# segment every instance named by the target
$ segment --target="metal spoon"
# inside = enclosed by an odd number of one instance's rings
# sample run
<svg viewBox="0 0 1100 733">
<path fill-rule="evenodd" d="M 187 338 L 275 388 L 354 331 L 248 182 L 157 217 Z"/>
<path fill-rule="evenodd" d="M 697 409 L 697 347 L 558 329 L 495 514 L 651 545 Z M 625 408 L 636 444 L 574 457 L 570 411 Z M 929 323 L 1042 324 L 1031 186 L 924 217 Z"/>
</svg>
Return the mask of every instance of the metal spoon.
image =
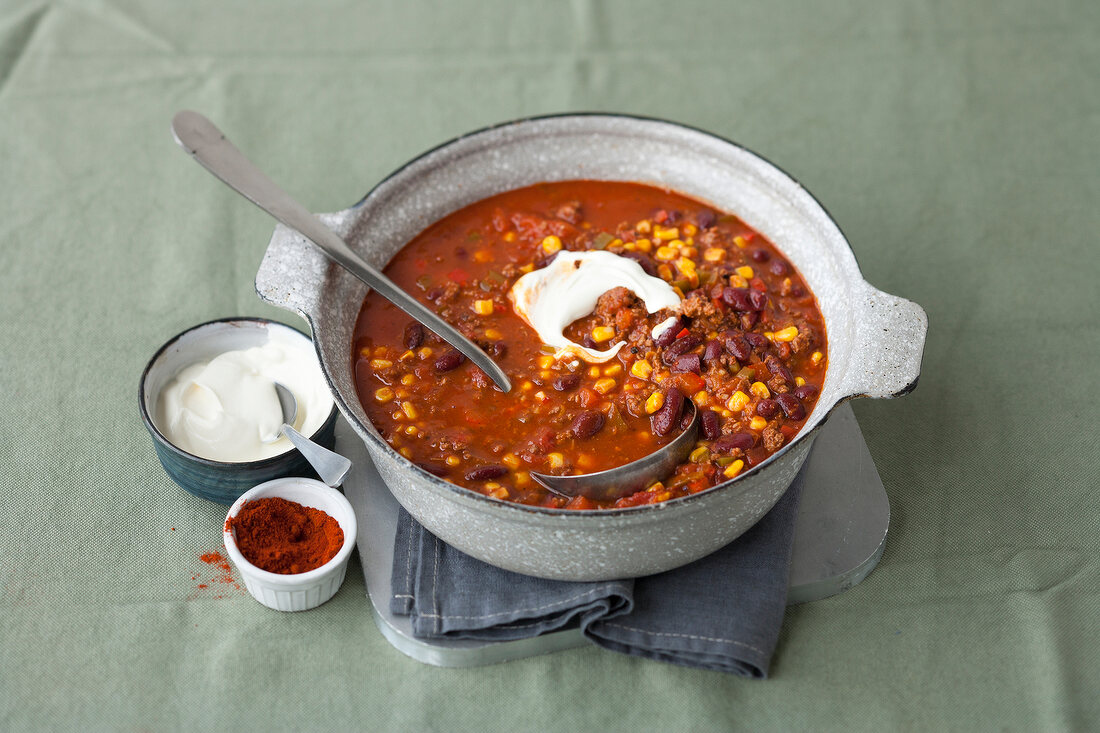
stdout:
<svg viewBox="0 0 1100 733">
<path fill-rule="evenodd" d="M 319 248 L 329 259 L 346 269 L 400 309 L 444 339 L 484 371 L 501 390 L 509 392 L 512 384 L 501 368 L 481 349 L 452 326 L 401 289 L 383 274 L 369 265 L 353 252 L 341 238 L 327 227 L 315 216 L 273 182 L 236 148 L 212 122 L 199 113 L 186 110 L 177 113 L 172 122 L 172 130 L 178 144 L 216 177 L 285 225 L 297 231 Z"/>
<path fill-rule="evenodd" d="M 274 387 L 279 400 L 284 422 L 280 430 L 310 464 L 324 483 L 334 488 L 342 484 L 352 464 L 348 459 L 341 455 L 329 450 L 305 437 L 294 428 L 293 424 L 297 416 L 297 401 L 292 392 L 282 384 L 275 382 Z"/>
<path fill-rule="evenodd" d="M 692 419 L 687 428 L 673 440 L 647 456 L 622 466 L 594 473 L 575 475 L 553 475 L 530 472 L 531 477 L 551 492 L 567 498 L 582 496 L 597 501 L 611 501 L 634 493 L 644 488 L 655 480 L 662 480 L 682 462 L 695 444 L 701 422 L 698 410 L 689 398 L 685 403 L 692 412 Z"/>
</svg>

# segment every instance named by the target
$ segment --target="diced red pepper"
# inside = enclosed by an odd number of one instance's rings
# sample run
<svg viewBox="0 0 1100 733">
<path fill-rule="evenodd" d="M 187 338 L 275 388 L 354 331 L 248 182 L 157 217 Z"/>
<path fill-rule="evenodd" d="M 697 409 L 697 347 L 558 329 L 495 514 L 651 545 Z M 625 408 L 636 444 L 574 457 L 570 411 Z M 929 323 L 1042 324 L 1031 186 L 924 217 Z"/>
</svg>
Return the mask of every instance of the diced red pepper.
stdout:
<svg viewBox="0 0 1100 733">
<path fill-rule="evenodd" d="M 683 328 L 680 332 L 677 333 L 676 337 L 677 339 L 682 338 L 688 335 L 689 334 L 689 330 L 687 328 Z"/>
<path fill-rule="evenodd" d="M 447 278 L 453 282 L 464 286 L 469 280 L 469 274 L 464 270 L 460 268 L 456 268 L 447 273 Z"/>
</svg>

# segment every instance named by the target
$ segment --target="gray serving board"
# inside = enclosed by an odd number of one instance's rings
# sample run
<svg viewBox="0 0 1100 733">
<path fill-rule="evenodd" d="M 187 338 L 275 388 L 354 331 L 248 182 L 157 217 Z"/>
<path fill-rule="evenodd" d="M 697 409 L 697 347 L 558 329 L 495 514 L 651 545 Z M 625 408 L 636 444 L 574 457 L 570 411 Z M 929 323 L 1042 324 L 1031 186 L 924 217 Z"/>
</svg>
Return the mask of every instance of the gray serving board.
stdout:
<svg viewBox="0 0 1100 733">
<path fill-rule="evenodd" d="M 795 532 L 790 577 L 788 604 L 806 603 L 840 593 L 863 580 L 881 558 L 889 523 L 890 508 L 887 496 L 851 408 L 846 403 L 837 408 L 823 428 L 807 461 L 804 490 Z M 564 630 L 525 640 L 494 642 L 463 640 L 423 640 L 413 637 L 408 618 L 390 613 L 393 549 L 399 505 L 373 467 L 364 445 L 344 419 L 338 421 L 336 449 L 353 461 L 354 466 L 342 488 L 356 511 L 358 523 L 357 545 L 376 624 L 386 639 L 398 650 L 420 662 L 445 667 L 471 667 L 568 649 L 587 643 L 578 629 Z"/>
</svg>

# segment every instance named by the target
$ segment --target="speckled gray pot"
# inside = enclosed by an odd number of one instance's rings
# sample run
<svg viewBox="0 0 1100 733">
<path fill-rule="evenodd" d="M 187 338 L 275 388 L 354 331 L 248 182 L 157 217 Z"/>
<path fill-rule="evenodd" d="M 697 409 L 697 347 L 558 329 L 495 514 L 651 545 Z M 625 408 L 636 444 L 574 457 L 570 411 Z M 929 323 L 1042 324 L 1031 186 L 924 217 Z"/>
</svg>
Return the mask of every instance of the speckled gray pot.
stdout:
<svg viewBox="0 0 1100 733">
<path fill-rule="evenodd" d="M 911 391 L 919 374 L 927 323 L 925 312 L 912 302 L 880 292 L 864 281 L 845 236 L 817 201 L 793 179 L 752 152 L 709 134 L 668 122 L 611 115 L 566 115 L 507 123 L 464 136 L 424 154 L 389 176 L 352 209 L 322 217 L 370 263 L 380 269 L 399 248 L 431 223 L 468 204 L 498 192 L 546 180 L 595 179 L 636 181 L 667 187 L 736 214 L 773 241 L 799 269 L 819 299 L 828 332 L 830 366 L 821 395 L 801 434 L 769 459 L 738 478 L 698 494 L 660 504 L 626 509 L 585 512 L 533 508 L 490 499 L 442 480 L 412 465 L 379 437 L 361 408 L 354 385 L 351 349 L 353 327 L 367 287 L 315 251 L 299 234 L 277 226 L 255 281 L 263 300 L 296 311 L 309 321 L 322 364 L 339 407 L 364 440 L 374 462 L 397 500 L 431 532 L 464 552 L 491 563 L 520 573 L 565 580 L 589 580 L 639 576 L 671 569 L 712 552 L 744 533 L 776 503 L 803 463 L 819 428 L 836 404 L 855 396 L 892 397 Z"/>
</svg>

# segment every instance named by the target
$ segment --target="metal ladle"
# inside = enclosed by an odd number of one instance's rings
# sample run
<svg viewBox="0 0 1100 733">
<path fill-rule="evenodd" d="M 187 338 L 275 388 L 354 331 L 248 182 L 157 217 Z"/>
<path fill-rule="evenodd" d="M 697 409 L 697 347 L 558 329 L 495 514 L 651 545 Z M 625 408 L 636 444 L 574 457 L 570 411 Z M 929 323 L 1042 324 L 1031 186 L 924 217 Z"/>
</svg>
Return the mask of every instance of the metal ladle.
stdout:
<svg viewBox="0 0 1100 733">
<path fill-rule="evenodd" d="M 236 148 L 212 122 L 197 112 L 185 110 L 176 113 L 171 126 L 177 143 L 217 178 L 285 225 L 297 231 L 319 248 L 329 259 L 346 269 L 400 309 L 447 341 L 486 373 L 501 390 L 509 392 L 512 384 L 501 368 L 481 349 L 457 330 L 355 254 L 341 238 L 270 179 Z"/>
<path fill-rule="evenodd" d="M 692 412 L 692 418 L 687 428 L 673 440 L 647 456 L 622 466 L 594 473 L 575 475 L 554 475 L 530 472 L 532 478 L 551 492 L 567 498 L 582 496 L 595 501 L 612 501 L 644 489 L 655 480 L 661 480 L 682 463 L 695 444 L 701 422 L 699 412 L 692 400 L 686 399 L 685 404 Z"/>
<path fill-rule="evenodd" d="M 273 382 L 280 405 L 284 423 L 281 427 L 281 431 L 298 450 L 326 485 L 334 488 L 342 484 L 352 464 L 348 459 L 315 443 L 298 432 L 293 426 L 297 416 L 297 401 L 291 390 L 277 382 Z"/>
</svg>

